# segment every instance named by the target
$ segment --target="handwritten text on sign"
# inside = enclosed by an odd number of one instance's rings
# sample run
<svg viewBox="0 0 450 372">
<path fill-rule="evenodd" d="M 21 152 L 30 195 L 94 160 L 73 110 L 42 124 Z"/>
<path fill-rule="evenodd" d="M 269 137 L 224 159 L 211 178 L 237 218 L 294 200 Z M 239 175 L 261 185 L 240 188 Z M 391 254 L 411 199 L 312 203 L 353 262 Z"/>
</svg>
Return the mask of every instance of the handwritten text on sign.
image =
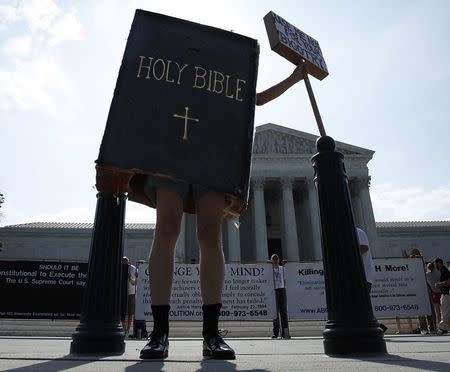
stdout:
<svg viewBox="0 0 450 372">
<path fill-rule="evenodd" d="M 269 12 L 264 18 L 265 24 L 269 39 L 270 45 L 273 50 L 293 63 L 298 64 L 304 59 L 306 63 L 308 72 L 320 80 L 324 78 L 328 75 L 328 71 L 321 49 L 317 40 L 308 35 L 273 12 Z"/>
</svg>

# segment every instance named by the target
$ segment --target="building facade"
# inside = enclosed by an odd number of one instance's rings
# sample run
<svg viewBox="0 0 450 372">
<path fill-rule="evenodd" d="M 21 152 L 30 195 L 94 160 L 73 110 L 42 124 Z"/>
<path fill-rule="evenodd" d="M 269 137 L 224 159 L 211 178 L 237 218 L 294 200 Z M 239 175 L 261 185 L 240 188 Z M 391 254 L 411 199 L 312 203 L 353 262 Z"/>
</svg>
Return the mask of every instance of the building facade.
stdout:
<svg viewBox="0 0 450 372">
<path fill-rule="evenodd" d="M 289 261 L 321 260 L 320 222 L 317 193 L 313 178 L 314 174 L 310 158 L 316 153 L 315 143 L 318 137 L 314 135 L 273 124 L 266 124 L 256 128 L 253 150 L 249 207 L 239 220 L 239 228 L 236 228 L 237 221 L 226 221 L 223 231 L 224 252 L 228 262 L 265 262 L 273 252 Z M 370 176 L 367 164 L 373 156 L 373 151 L 336 141 L 336 150 L 344 154 L 356 225 L 367 232 L 375 254 L 379 253 L 375 221 L 369 191 Z M 195 234 L 195 216 L 185 215 L 182 226 L 182 231 L 178 246 L 177 255 L 182 262 L 198 261 L 198 245 Z"/>
<path fill-rule="evenodd" d="M 315 144 L 317 136 L 273 124 L 267 124 L 256 128 L 252 162 L 249 205 L 238 221 L 225 221 L 223 228 L 223 245 L 226 262 L 264 262 L 275 252 L 288 261 L 312 261 L 322 259 L 320 222 L 317 193 L 314 184 L 311 157 L 316 153 Z M 366 231 L 375 257 L 402 257 L 413 248 L 419 248 L 427 260 L 440 255 L 445 261 L 450 260 L 450 222 L 375 222 L 369 190 L 370 180 L 368 165 L 373 155 L 373 151 L 336 141 L 336 150 L 344 154 L 355 224 Z M 78 261 L 88 261 L 93 224 L 81 223 L 31 223 L 0 228 L 0 239 L 3 243 L 0 259 L 16 259 Z M 127 224 L 124 237 L 124 251 L 133 263 L 139 260 L 147 260 L 153 237 L 154 224 Z M 176 255 L 177 262 L 198 262 L 199 252 L 196 236 L 196 222 L 195 215 L 184 214 L 180 236 L 177 242 Z"/>
</svg>

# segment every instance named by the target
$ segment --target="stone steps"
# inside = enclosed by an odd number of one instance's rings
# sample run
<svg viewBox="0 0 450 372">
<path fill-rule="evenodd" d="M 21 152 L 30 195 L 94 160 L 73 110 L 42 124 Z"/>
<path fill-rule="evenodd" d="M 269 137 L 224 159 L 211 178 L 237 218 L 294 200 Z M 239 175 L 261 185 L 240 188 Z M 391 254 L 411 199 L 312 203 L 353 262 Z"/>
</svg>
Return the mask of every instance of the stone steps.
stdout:
<svg viewBox="0 0 450 372">
<path fill-rule="evenodd" d="M 70 337 L 80 321 L 77 320 L 57 320 L 35 319 L 0 319 L 0 336 L 19 336 L 48 337 Z M 270 337 L 272 334 L 272 322 L 268 321 L 225 321 L 220 323 L 219 327 L 228 331 L 227 337 Z M 291 337 L 304 337 L 321 336 L 325 325 L 325 321 L 290 321 L 289 325 Z M 201 337 L 202 324 L 198 321 L 174 321 L 170 323 L 170 337 Z M 396 326 L 395 319 L 383 319 L 383 323 L 388 327 L 387 334 L 394 334 L 396 331 Z M 406 320 L 402 319 L 402 329 L 407 331 Z M 152 323 L 147 321 L 147 329 L 149 332 L 152 328 Z M 413 326 L 417 327 L 417 318 L 413 318 Z"/>
</svg>

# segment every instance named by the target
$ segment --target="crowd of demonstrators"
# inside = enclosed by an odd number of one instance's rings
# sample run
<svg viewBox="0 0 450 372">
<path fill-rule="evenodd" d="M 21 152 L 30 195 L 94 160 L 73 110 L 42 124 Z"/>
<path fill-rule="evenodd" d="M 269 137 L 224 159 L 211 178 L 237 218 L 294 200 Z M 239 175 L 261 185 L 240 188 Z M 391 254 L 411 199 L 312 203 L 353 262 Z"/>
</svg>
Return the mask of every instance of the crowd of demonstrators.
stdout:
<svg viewBox="0 0 450 372">
<path fill-rule="evenodd" d="M 412 317 L 406 317 L 409 333 L 418 333 L 425 334 L 436 333 L 440 335 L 448 333 L 450 322 L 450 272 L 441 259 L 437 258 L 432 262 L 427 263 L 425 273 L 427 288 L 433 313 L 431 316 L 419 316 L 419 328 L 414 329 Z M 288 319 L 285 279 L 285 269 L 277 254 L 273 254 L 270 261 L 272 264 L 276 303 L 276 317 L 273 321 L 273 338 L 277 338 L 280 334 L 283 339 L 290 339 Z M 123 328 L 127 337 L 130 331 L 133 321 L 135 309 L 136 285 L 138 273 L 136 267 L 130 263 L 129 259 L 124 256 L 123 263 L 127 268 L 127 289 L 126 314 L 123 318 Z M 357 236 L 366 279 L 366 284 L 369 295 L 375 276 L 374 267 L 367 236 L 362 229 L 357 228 Z M 422 257 L 419 250 L 414 249 L 409 253 L 410 258 Z M 401 319 L 396 316 L 397 334 L 402 334 Z M 380 322 L 379 327 L 385 332 L 388 328 Z"/>
<path fill-rule="evenodd" d="M 450 298 L 449 294 L 450 284 L 450 272 L 444 265 L 442 259 L 438 258 L 432 262 L 427 264 L 426 280 L 430 301 L 430 305 L 433 310 L 433 314 L 428 316 L 418 316 L 419 327 L 413 328 L 413 319 L 410 317 L 406 317 L 409 334 L 415 333 L 424 335 L 434 333 L 441 335 L 447 333 L 450 325 Z M 370 295 L 370 293 L 375 274 L 367 236 L 362 229 L 357 228 L 357 235 L 367 283 L 367 287 Z M 423 258 L 420 252 L 417 248 L 413 248 L 408 255 L 409 258 Z M 396 317 L 397 334 L 402 333 L 401 321 L 401 317 Z M 381 323 L 380 327 L 385 332 L 387 328 Z"/>
<path fill-rule="evenodd" d="M 430 305 L 433 311 L 432 315 L 428 316 L 418 316 L 419 328 L 414 328 L 411 317 L 407 317 L 409 329 L 409 333 L 422 334 L 422 335 L 434 333 L 441 335 L 448 333 L 450 318 L 450 298 L 449 294 L 450 284 L 450 273 L 447 267 L 444 266 L 442 258 L 437 258 L 432 262 L 427 263 L 425 273 L 427 288 L 430 300 Z M 410 251 L 409 258 L 422 258 L 419 250 L 415 248 Z M 401 333 L 401 322 L 400 318 L 396 317 L 397 329 L 397 333 Z"/>
<path fill-rule="evenodd" d="M 408 325 L 408 334 L 420 334 L 425 335 L 433 333 L 436 333 L 436 327 L 437 323 L 436 320 L 437 314 L 440 314 L 439 309 L 439 302 L 440 292 L 434 287 L 436 280 L 436 275 L 441 275 L 436 270 L 433 263 L 428 263 L 427 268 L 426 277 L 428 293 L 430 298 L 430 307 L 434 309 L 434 314 L 418 317 L 419 324 L 418 328 L 413 326 L 413 320 L 410 316 L 405 318 Z M 421 253 L 417 248 L 413 248 L 408 255 L 409 258 L 419 258 L 423 260 Z M 396 316 L 397 334 L 402 334 L 401 318 Z"/>
</svg>

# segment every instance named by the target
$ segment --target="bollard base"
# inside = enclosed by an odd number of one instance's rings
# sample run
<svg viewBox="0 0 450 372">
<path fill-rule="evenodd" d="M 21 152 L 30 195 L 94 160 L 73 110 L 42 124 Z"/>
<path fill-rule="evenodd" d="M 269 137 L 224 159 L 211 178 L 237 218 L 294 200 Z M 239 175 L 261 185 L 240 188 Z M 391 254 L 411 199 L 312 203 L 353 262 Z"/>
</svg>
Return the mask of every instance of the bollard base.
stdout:
<svg viewBox="0 0 450 372">
<path fill-rule="evenodd" d="M 346 326 L 347 327 L 336 327 L 325 329 L 323 333 L 324 341 L 323 340 L 325 354 L 332 356 L 358 355 L 369 354 L 387 354 L 386 344 L 383 335 L 383 331 L 378 326 L 374 326 L 367 328 L 354 328 Z"/>
<path fill-rule="evenodd" d="M 70 348 L 70 354 L 111 354 L 120 355 L 125 352 L 125 341 L 124 343 L 125 334 L 120 326 L 114 328 L 116 329 L 110 329 L 106 330 L 89 327 L 81 324 L 72 335 L 72 342 Z"/>
<path fill-rule="evenodd" d="M 122 262 L 123 252 L 123 237 L 126 197 L 124 193 L 113 194 L 112 192 L 98 192 L 97 197 L 97 206 L 91 245 L 88 274 L 84 292 L 80 318 L 80 323 L 72 335 L 72 341 L 70 350 L 71 354 L 121 354 L 125 351 L 124 334 L 120 321 L 121 317 Z"/>
</svg>

